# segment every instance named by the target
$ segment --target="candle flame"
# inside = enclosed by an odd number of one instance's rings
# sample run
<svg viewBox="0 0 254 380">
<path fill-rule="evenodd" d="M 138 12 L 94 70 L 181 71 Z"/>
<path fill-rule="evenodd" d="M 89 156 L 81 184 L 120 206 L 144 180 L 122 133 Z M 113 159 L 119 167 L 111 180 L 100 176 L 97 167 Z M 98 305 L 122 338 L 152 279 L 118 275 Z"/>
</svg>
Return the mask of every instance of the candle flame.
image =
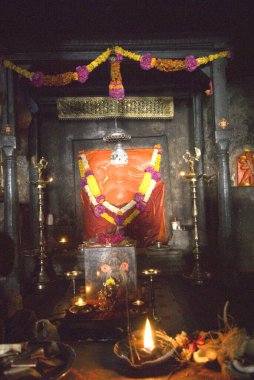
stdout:
<svg viewBox="0 0 254 380">
<path fill-rule="evenodd" d="M 153 350 L 155 346 L 153 338 L 152 333 L 151 325 L 149 320 L 147 317 L 146 321 L 144 335 L 144 348 L 147 350 L 151 351 Z"/>
<path fill-rule="evenodd" d="M 67 243 L 68 241 L 67 237 L 62 237 L 59 239 L 59 243 Z"/>
</svg>

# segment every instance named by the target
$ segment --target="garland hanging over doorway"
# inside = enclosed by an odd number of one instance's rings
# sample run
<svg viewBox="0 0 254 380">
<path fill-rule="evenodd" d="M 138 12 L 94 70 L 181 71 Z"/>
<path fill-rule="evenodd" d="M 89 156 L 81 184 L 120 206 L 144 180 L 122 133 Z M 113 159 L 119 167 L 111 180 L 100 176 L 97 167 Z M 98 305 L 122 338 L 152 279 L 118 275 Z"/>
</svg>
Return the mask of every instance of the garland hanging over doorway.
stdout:
<svg viewBox="0 0 254 380">
<path fill-rule="evenodd" d="M 69 84 L 73 81 L 77 81 L 83 84 L 89 79 L 90 73 L 103 63 L 109 59 L 111 66 L 110 75 L 111 73 L 111 80 L 109 86 L 109 96 L 110 96 L 117 100 L 122 100 L 125 95 L 120 68 L 120 65 L 124 57 L 134 61 L 139 62 L 141 69 L 145 70 L 156 69 L 163 72 L 172 72 L 184 70 L 191 72 L 200 66 L 221 58 L 231 58 L 231 52 L 228 50 L 202 57 L 195 57 L 192 55 L 186 56 L 185 59 L 165 59 L 153 57 L 150 53 L 148 53 L 141 55 L 124 49 L 121 47 L 117 46 L 111 49 L 109 48 L 87 65 L 78 65 L 74 71 L 67 72 L 54 75 L 47 75 L 39 71 L 33 72 L 16 65 L 11 61 L 7 59 L 1 58 L 0 62 L 4 67 L 14 71 L 20 75 L 30 80 L 32 85 L 36 87 L 47 86 L 64 86 Z"/>
</svg>

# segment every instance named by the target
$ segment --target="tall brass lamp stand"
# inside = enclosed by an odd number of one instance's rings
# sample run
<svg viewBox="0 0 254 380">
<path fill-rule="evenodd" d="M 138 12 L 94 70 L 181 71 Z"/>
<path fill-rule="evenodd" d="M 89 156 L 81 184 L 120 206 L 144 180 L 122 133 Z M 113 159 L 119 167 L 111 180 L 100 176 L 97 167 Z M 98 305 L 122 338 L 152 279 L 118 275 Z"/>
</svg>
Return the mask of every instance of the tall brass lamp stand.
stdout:
<svg viewBox="0 0 254 380">
<path fill-rule="evenodd" d="M 201 254 L 199 234 L 198 223 L 197 193 L 197 186 L 198 180 L 202 177 L 208 178 L 206 174 L 197 174 L 195 170 L 195 161 L 199 161 L 201 154 L 200 150 L 195 147 L 195 154 L 193 157 L 188 150 L 187 150 L 183 156 L 183 158 L 189 165 L 189 173 L 182 172 L 179 174 L 190 182 L 191 193 L 192 207 L 192 216 L 194 228 L 194 237 L 193 235 L 194 243 L 193 251 L 194 263 L 194 268 L 190 274 L 185 274 L 184 277 L 194 281 L 198 285 L 203 285 L 208 278 L 210 278 L 210 273 L 203 271 L 201 260 Z"/>
<path fill-rule="evenodd" d="M 45 158 L 42 157 L 35 167 L 38 173 L 38 180 L 32 183 L 37 187 L 38 191 L 39 211 L 38 209 L 39 232 L 39 271 L 36 285 L 37 289 L 44 289 L 46 285 L 51 281 L 47 273 L 46 268 L 46 261 L 47 259 L 45 242 L 44 225 L 44 209 L 43 211 L 44 203 L 44 189 L 46 188 L 47 184 L 53 181 L 52 177 L 46 180 L 43 177 L 45 168 L 47 167 L 48 163 Z"/>
</svg>

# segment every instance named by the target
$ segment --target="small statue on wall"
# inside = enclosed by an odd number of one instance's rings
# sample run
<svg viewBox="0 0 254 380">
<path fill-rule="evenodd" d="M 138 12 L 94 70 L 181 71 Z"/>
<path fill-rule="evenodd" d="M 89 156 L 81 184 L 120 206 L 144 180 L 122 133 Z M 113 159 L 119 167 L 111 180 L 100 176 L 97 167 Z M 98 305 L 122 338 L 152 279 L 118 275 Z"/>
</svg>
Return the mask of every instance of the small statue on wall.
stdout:
<svg viewBox="0 0 254 380">
<path fill-rule="evenodd" d="M 254 152 L 249 149 L 244 149 L 244 152 L 240 154 L 237 158 L 236 166 L 237 172 L 237 186 L 254 186 Z"/>
</svg>

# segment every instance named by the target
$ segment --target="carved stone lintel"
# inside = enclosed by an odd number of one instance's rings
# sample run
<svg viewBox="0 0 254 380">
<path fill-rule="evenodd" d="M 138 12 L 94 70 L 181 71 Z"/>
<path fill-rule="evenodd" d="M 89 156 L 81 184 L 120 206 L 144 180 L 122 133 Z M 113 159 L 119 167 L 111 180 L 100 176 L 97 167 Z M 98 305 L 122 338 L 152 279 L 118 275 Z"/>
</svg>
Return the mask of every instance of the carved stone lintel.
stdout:
<svg viewBox="0 0 254 380">
<path fill-rule="evenodd" d="M 57 99 L 57 104 L 58 118 L 62 120 L 92 120 L 113 118 L 136 119 L 172 119 L 174 115 L 174 106 L 172 97 L 126 97 L 120 103 L 109 97 L 65 97 Z"/>
</svg>

